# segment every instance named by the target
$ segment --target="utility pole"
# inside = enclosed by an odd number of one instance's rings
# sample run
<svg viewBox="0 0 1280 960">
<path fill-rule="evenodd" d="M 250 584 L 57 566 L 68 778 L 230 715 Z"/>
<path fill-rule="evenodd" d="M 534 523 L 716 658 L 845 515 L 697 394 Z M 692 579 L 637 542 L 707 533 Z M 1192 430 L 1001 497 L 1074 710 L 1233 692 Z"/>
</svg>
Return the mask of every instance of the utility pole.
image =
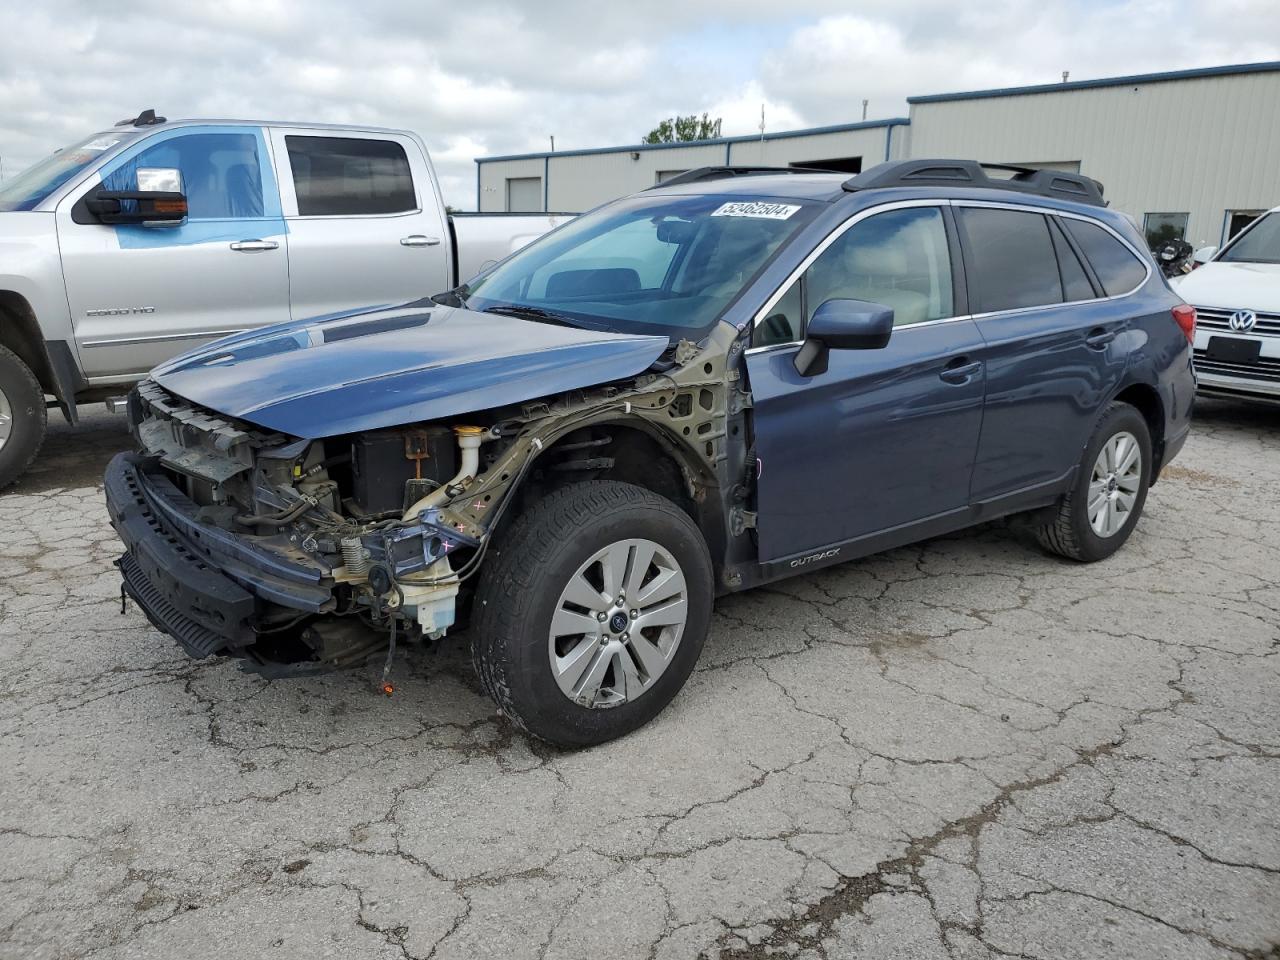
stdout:
<svg viewBox="0 0 1280 960">
<path fill-rule="evenodd" d="M 862 99 L 862 121 L 866 121 L 867 117 L 869 101 L 868 99 Z"/>
<path fill-rule="evenodd" d="M 550 148 L 551 152 L 555 152 L 555 140 L 554 135 L 550 135 Z"/>
<path fill-rule="evenodd" d="M 1064 70 L 1062 73 L 1062 82 L 1064 83 L 1068 82 L 1069 74 L 1069 70 Z"/>
<path fill-rule="evenodd" d="M 762 102 L 761 109 L 761 117 L 759 127 L 761 134 L 761 142 L 764 142 L 766 125 L 765 118 L 765 106 Z"/>
</svg>

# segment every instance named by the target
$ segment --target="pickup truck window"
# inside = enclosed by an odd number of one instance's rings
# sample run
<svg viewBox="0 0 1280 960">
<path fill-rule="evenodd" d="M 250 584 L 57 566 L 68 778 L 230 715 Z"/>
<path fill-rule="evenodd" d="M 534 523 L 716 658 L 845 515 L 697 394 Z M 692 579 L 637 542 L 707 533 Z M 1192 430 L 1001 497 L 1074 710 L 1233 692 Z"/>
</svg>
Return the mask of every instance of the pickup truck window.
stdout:
<svg viewBox="0 0 1280 960">
<path fill-rule="evenodd" d="M 138 190 L 137 169 L 142 168 L 175 168 L 181 171 L 184 191 L 188 197 L 189 220 L 232 219 L 263 217 L 264 201 L 258 151 L 258 135 L 253 132 L 195 133 L 165 139 L 104 172 L 102 179 L 107 190 L 129 191 Z"/>
<path fill-rule="evenodd" d="M 62 185 L 103 156 L 104 152 L 135 138 L 137 133 L 112 131 L 97 134 L 59 151 L 35 164 L 16 176 L 0 184 L 0 211 L 14 211 L 31 210 Z"/>
<path fill-rule="evenodd" d="M 1222 261 L 1238 262 L 1280 263 L 1280 213 L 1271 213 L 1258 220 L 1218 258 Z"/>
<path fill-rule="evenodd" d="M 616 202 L 582 217 L 514 255 L 474 282 L 466 295 L 466 305 L 473 310 L 515 306 L 535 308 L 586 328 L 685 337 L 710 328 L 727 305 L 745 288 L 788 238 L 816 213 L 817 205 L 804 201 L 745 200 L 723 195 L 679 196 L 640 196 Z"/>
<path fill-rule="evenodd" d="M 407 157 L 403 148 L 393 141 L 357 138 L 300 136 L 290 135 L 285 137 L 300 216 L 339 216 L 382 215 L 414 211 L 418 207 Z"/>
</svg>

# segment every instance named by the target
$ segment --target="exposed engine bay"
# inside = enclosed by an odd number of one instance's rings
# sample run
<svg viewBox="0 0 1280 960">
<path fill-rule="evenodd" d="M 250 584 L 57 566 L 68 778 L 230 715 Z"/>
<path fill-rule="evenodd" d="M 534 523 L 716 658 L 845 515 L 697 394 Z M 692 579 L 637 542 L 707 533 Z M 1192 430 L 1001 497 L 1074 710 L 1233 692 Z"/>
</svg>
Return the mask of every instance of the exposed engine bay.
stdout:
<svg viewBox="0 0 1280 960">
<path fill-rule="evenodd" d="M 466 619 L 471 583 L 505 514 L 518 514 L 518 502 L 577 479 L 667 471 L 651 482 L 668 484 L 691 501 L 705 502 L 709 487 L 740 487 L 743 456 L 726 457 L 727 416 L 738 375 L 727 370 L 725 345 L 703 351 L 684 342 L 673 349 L 663 372 L 469 416 L 456 422 L 415 424 L 318 439 L 297 439 L 211 412 L 170 393 L 153 380 L 141 383 L 130 397 L 129 416 L 141 453 L 108 473 L 109 502 L 132 505 L 112 508 L 112 521 L 131 550 L 120 560 L 125 587 L 160 628 L 173 635 L 196 657 L 219 653 L 242 657 L 271 673 L 354 665 L 386 648 L 388 667 L 398 640 L 429 644 Z M 144 522 L 165 531 L 185 560 L 154 556 L 128 528 Z M 193 559 L 206 570 L 192 587 L 174 565 Z M 666 456 L 618 436 L 644 433 Z M 207 582 L 218 575 L 227 581 L 225 605 Z"/>
</svg>

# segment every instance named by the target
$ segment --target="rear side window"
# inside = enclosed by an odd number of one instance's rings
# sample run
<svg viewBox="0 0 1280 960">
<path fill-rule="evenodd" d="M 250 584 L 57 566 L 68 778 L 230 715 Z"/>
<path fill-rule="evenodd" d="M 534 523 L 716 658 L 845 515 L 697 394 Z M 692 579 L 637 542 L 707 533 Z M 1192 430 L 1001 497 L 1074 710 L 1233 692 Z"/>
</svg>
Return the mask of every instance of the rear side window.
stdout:
<svg viewBox="0 0 1280 960">
<path fill-rule="evenodd" d="M 1063 288 L 1057 259 L 1046 219 L 1039 213 L 987 208 L 957 208 L 968 242 L 966 252 L 972 311 L 979 313 L 1032 307 L 1063 302 Z"/>
<path fill-rule="evenodd" d="M 383 140 L 331 137 L 285 136 L 300 216 L 343 216 L 389 214 L 413 211 L 417 206 L 408 160 L 403 148 L 398 143 Z"/>
<path fill-rule="evenodd" d="M 1055 226 L 1051 230 L 1054 246 L 1057 253 L 1060 273 L 1067 302 L 1093 299 L 1097 295 L 1078 257 L 1059 228 Z"/>
<path fill-rule="evenodd" d="M 1135 289 L 1146 277 L 1146 267 L 1125 245 L 1109 232 L 1097 224 L 1071 218 L 1063 218 L 1062 222 L 1080 247 L 1107 295 L 1114 296 L 1127 293 Z"/>
</svg>

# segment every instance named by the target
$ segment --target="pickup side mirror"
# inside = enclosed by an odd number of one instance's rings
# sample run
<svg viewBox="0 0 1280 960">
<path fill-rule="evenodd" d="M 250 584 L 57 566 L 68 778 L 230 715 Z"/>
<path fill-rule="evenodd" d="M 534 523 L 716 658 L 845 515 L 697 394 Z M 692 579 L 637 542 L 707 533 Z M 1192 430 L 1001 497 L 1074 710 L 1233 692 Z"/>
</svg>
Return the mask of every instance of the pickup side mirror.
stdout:
<svg viewBox="0 0 1280 960">
<path fill-rule="evenodd" d="M 1219 248 L 1216 246 L 1206 246 L 1194 251 L 1193 260 L 1197 265 L 1201 265 L 1210 261 L 1217 252 Z"/>
<path fill-rule="evenodd" d="M 112 225 L 177 226 L 186 220 L 188 213 L 188 202 L 183 190 L 181 171 L 169 168 L 139 168 L 136 173 L 138 189 L 131 191 L 118 191 L 98 190 L 85 197 L 85 209 L 101 223 Z"/>
<path fill-rule="evenodd" d="M 893 309 L 878 303 L 851 299 L 832 299 L 821 304 L 811 317 L 805 333 L 805 341 L 795 357 L 796 370 L 804 377 L 825 373 L 827 366 L 829 349 L 880 349 L 887 345 L 892 333 L 894 318 Z"/>
</svg>

